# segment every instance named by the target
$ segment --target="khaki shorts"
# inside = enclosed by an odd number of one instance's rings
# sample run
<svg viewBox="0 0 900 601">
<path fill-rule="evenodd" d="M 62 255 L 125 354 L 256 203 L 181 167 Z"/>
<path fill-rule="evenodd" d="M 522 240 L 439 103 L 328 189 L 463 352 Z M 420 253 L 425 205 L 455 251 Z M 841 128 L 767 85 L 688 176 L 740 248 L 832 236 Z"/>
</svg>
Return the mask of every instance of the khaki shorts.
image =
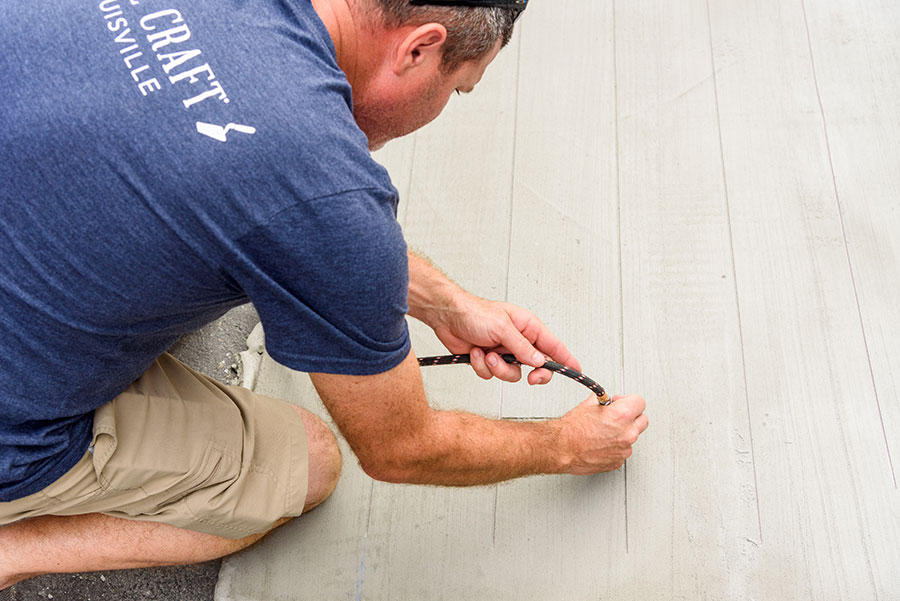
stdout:
<svg viewBox="0 0 900 601">
<path fill-rule="evenodd" d="M 92 446 L 76 466 L 41 492 L 7 503 L 0 503 L 0 525 L 38 515 L 72 515 L 98 512 L 120 518 L 167 523 L 177 527 L 234 539 L 269 530 L 281 517 L 301 515 L 308 487 L 308 451 L 304 421 L 289 404 L 236 387 L 225 386 L 193 370 L 167 354 L 162 356 L 120 396 L 95 411 Z"/>
</svg>

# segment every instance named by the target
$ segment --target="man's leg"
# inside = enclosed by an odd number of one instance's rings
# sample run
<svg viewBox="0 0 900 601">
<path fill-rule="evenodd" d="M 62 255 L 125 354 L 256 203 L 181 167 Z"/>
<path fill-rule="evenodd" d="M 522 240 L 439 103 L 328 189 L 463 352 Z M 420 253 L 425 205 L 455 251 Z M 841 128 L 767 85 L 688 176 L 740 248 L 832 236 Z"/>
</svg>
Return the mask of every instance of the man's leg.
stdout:
<svg viewBox="0 0 900 601">
<path fill-rule="evenodd" d="M 134 521 L 97 514 L 72 516 L 45 516 L 29 519 L 0 528 L 0 590 L 22 580 L 47 573 L 64 573 L 196 563 L 217 558 L 239 550 L 257 541 L 264 533 L 236 540 L 185 530 L 159 523 Z"/>
<path fill-rule="evenodd" d="M 164 524 L 121 519 L 99 514 L 70 516 L 41 516 L 0 527 L 0 590 L 26 578 L 48 573 L 75 572 L 197 563 L 224 556 L 249 546 L 267 533 L 262 533 L 235 540 L 182 529 Z M 341 467 L 341 455 L 334 435 L 324 422 L 311 413 L 299 408 L 295 408 L 304 421 L 309 449 L 309 483 L 304 512 L 323 502 L 337 485 Z M 276 523 L 275 527 L 290 520 L 286 518 Z"/>
</svg>

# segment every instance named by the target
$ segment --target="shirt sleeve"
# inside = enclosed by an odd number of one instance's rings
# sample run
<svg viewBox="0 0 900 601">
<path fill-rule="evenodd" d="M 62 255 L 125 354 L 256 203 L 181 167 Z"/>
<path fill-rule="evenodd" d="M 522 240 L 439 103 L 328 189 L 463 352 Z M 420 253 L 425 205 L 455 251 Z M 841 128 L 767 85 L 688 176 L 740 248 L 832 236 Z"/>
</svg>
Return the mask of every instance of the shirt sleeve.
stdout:
<svg viewBox="0 0 900 601">
<path fill-rule="evenodd" d="M 267 350 L 276 361 L 299 371 L 363 375 L 381 373 L 398 365 L 409 354 L 410 342 L 406 320 L 409 277 L 406 244 L 395 216 L 396 198 L 394 190 L 362 189 L 297 203 L 281 211 L 239 239 L 232 275 L 254 303 L 265 329 Z"/>
</svg>

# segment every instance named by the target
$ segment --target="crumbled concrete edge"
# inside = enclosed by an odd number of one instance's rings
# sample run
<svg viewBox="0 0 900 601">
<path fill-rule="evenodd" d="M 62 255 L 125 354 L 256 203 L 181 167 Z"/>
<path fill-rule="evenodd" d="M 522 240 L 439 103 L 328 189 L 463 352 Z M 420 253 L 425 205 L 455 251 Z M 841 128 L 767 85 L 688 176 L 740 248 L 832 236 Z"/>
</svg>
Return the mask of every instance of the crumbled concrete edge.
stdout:
<svg viewBox="0 0 900 601">
<path fill-rule="evenodd" d="M 247 350 L 243 351 L 238 354 L 241 365 L 242 380 L 241 386 L 250 390 L 255 390 L 258 381 L 260 369 L 265 349 L 265 335 L 263 329 L 262 324 L 258 323 L 251 332 L 246 340 Z"/>
<path fill-rule="evenodd" d="M 259 322 L 259 317 L 251 303 L 232 309 L 220 318 L 194 332 L 182 336 L 169 350 L 171 354 L 191 367 L 228 385 L 241 385 L 243 381 L 243 367 L 240 353 L 244 349 L 248 336 Z"/>
</svg>

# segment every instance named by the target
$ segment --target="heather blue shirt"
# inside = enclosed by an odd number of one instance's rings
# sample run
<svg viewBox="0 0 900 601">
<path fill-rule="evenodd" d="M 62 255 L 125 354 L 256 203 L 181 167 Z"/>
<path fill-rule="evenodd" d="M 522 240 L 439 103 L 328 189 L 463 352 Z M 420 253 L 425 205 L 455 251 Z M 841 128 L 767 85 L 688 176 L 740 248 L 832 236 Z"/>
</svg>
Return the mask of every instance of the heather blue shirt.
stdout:
<svg viewBox="0 0 900 601">
<path fill-rule="evenodd" d="M 370 158 L 365 137 L 353 121 L 350 88 L 338 65 L 329 35 L 307 0 L 110 0 L 41 2 L 5 0 L 0 11 L 0 502 L 16 499 L 45 488 L 75 464 L 89 445 L 93 410 L 114 398 L 181 335 L 252 299 L 266 328 L 268 350 L 275 359 L 298 370 L 356 374 L 380 373 L 397 365 L 410 350 L 405 320 L 408 281 L 406 249 L 396 217 L 397 195 L 386 172 Z"/>
</svg>

